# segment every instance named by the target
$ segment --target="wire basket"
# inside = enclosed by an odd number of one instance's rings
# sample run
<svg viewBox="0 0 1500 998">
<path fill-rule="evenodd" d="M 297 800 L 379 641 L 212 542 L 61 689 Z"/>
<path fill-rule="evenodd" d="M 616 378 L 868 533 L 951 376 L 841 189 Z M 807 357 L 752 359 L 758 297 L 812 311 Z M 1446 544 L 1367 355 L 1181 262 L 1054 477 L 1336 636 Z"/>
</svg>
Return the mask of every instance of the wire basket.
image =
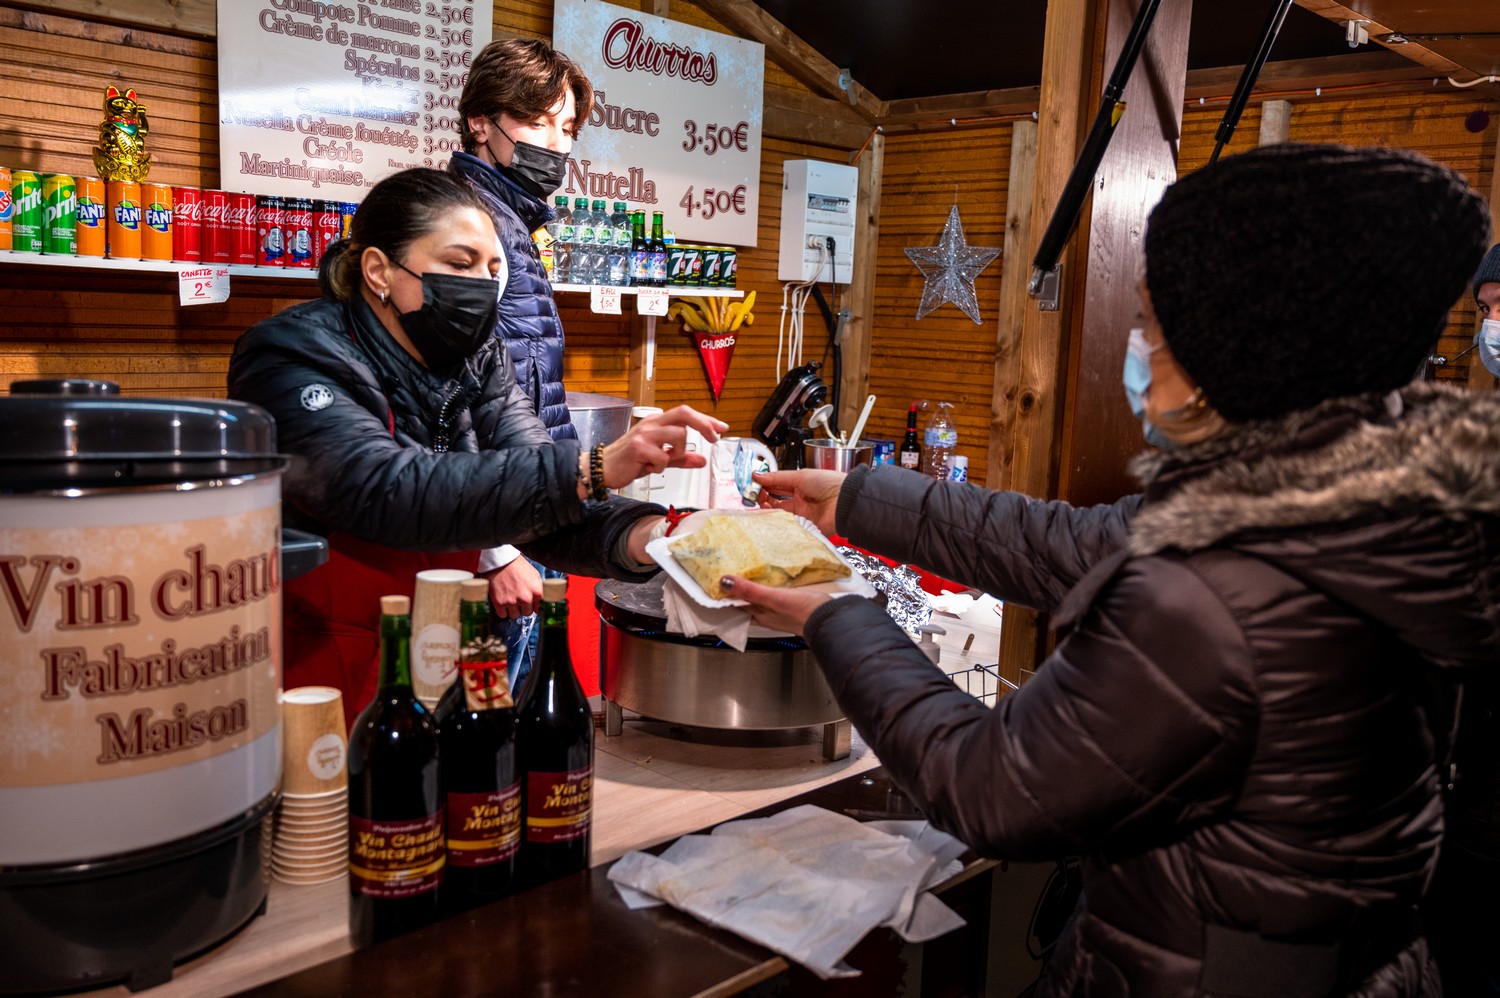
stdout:
<svg viewBox="0 0 1500 998">
<path fill-rule="evenodd" d="M 993 664 L 975 664 L 947 674 L 958 687 L 988 706 L 994 706 L 1002 692 L 1007 692 L 1019 689 L 1017 685 L 1000 675 L 998 663 Z"/>
</svg>

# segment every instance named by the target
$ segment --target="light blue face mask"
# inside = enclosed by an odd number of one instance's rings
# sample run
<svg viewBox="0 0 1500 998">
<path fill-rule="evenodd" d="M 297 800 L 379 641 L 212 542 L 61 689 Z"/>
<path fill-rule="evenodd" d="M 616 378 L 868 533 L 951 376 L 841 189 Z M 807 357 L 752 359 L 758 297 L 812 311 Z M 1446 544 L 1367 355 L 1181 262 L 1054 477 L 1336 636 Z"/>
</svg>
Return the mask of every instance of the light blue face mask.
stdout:
<svg viewBox="0 0 1500 998">
<path fill-rule="evenodd" d="M 1475 341 L 1479 357 L 1484 367 L 1492 375 L 1500 379 L 1500 320 L 1487 319 L 1482 322 L 1480 331 L 1476 334 Z"/>
<path fill-rule="evenodd" d="M 1159 449 L 1170 450 L 1175 445 L 1146 416 L 1146 401 L 1150 391 L 1152 379 L 1150 360 L 1151 356 L 1159 346 L 1152 346 L 1145 341 L 1143 328 L 1130 329 L 1122 376 L 1122 382 L 1132 414 L 1141 422 L 1145 443 Z"/>
</svg>

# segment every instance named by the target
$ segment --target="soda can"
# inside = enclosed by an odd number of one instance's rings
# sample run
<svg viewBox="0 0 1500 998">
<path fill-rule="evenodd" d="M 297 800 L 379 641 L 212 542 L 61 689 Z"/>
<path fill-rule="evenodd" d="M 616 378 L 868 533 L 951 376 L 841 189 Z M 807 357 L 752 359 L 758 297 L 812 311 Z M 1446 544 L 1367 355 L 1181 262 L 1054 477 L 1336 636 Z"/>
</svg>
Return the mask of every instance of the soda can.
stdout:
<svg viewBox="0 0 1500 998">
<path fill-rule="evenodd" d="M 682 286 L 686 284 L 687 271 L 686 258 L 686 252 L 688 247 L 684 244 L 673 244 L 668 247 L 668 286 Z"/>
<path fill-rule="evenodd" d="M 117 259 L 141 259 L 143 216 L 141 205 L 141 186 L 137 181 L 111 181 L 106 183 L 107 199 L 107 235 L 106 250 L 107 256 Z"/>
<path fill-rule="evenodd" d="M 340 202 L 317 200 L 313 206 L 313 266 L 320 264 L 328 246 L 340 236 L 342 224 L 342 208 Z"/>
<path fill-rule="evenodd" d="M 179 262 L 203 262 L 202 235 L 203 203 L 201 190 L 191 187 L 172 187 L 173 218 L 172 241 L 172 260 Z"/>
<path fill-rule="evenodd" d="M 168 261 L 172 260 L 173 238 L 173 195 L 170 185 L 144 181 L 141 185 L 141 198 L 143 211 L 142 240 L 142 259 Z"/>
<path fill-rule="evenodd" d="M 701 282 L 704 246 L 687 244 L 683 246 L 684 260 L 684 272 L 683 285 L 688 286 L 696 286 Z"/>
<path fill-rule="evenodd" d="M 359 204 L 352 202 L 341 202 L 341 223 L 340 234 L 342 238 L 349 238 L 353 219 Z"/>
<path fill-rule="evenodd" d="M 702 250 L 702 265 L 700 271 L 699 285 L 703 287 L 719 287 L 721 280 L 722 255 L 720 247 L 704 246 Z"/>
<path fill-rule="evenodd" d="M 45 219 L 41 178 L 33 171 L 14 170 L 12 174 L 10 189 L 12 197 L 12 249 L 18 252 L 31 252 L 40 253 L 42 249 L 42 231 Z"/>
<path fill-rule="evenodd" d="M 206 189 L 202 191 L 201 214 L 202 218 L 200 243 L 201 263 L 230 264 L 233 251 L 234 229 L 231 214 L 231 195 L 224 190 Z"/>
<path fill-rule="evenodd" d="M 737 279 L 737 250 L 732 247 L 720 247 L 721 260 L 719 286 L 727 288 L 735 288 Z"/>
<path fill-rule="evenodd" d="M 44 219 L 42 237 L 42 250 L 43 254 L 74 255 L 77 249 L 76 234 L 77 199 L 75 182 L 72 175 L 58 174 L 45 174 L 42 179 L 42 184 Z"/>
<path fill-rule="evenodd" d="M 963 455 L 954 455 L 949 458 L 948 464 L 949 468 L 948 480 L 958 482 L 968 482 L 968 457 Z"/>
<path fill-rule="evenodd" d="M 283 241 L 284 264 L 287 268 L 310 269 L 315 265 L 312 245 L 313 219 L 312 200 L 305 198 L 289 198 L 284 200 Z"/>
<path fill-rule="evenodd" d="M 13 233 L 12 223 L 13 213 L 13 200 L 11 188 L 11 170 L 7 167 L 0 167 L 0 250 L 8 250 L 12 249 Z"/>
<path fill-rule="evenodd" d="M 284 225 L 285 221 L 285 200 L 277 196 L 262 196 L 257 199 L 256 213 L 257 253 L 256 265 L 262 267 L 285 267 Z"/>
<path fill-rule="evenodd" d="M 107 203 L 104 181 L 97 177 L 75 177 L 75 190 L 77 199 L 76 218 L 76 251 L 79 256 L 104 257 L 106 250 Z"/>
<path fill-rule="evenodd" d="M 230 198 L 230 207 L 228 215 L 231 225 L 231 263 L 244 266 L 253 266 L 257 264 L 259 255 L 258 212 L 258 201 L 255 195 L 247 193 L 231 193 Z"/>
</svg>

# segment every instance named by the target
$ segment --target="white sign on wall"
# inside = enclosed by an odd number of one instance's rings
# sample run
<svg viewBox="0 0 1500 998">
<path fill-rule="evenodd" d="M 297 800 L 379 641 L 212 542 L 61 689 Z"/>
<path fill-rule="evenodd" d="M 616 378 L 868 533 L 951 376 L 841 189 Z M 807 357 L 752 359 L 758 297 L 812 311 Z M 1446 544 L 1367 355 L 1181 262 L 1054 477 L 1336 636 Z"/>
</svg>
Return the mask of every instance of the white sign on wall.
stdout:
<svg viewBox="0 0 1500 998">
<path fill-rule="evenodd" d="M 457 105 L 474 55 L 491 39 L 491 3 L 463 0 L 218 0 L 219 113 L 221 186 L 226 190 L 358 202 L 368 187 L 394 171 L 415 166 L 443 166 L 459 146 Z"/>
<path fill-rule="evenodd" d="M 554 11 L 554 46 L 580 64 L 595 87 L 595 108 L 574 149 L 565 185 L 556 193 L 623 202 L 651 213 L 659 210 L 680 241 L 747 246 L 756 245 L 764 79 L 764 45 L 594 0 L 557 0 Z"/>
</svg>

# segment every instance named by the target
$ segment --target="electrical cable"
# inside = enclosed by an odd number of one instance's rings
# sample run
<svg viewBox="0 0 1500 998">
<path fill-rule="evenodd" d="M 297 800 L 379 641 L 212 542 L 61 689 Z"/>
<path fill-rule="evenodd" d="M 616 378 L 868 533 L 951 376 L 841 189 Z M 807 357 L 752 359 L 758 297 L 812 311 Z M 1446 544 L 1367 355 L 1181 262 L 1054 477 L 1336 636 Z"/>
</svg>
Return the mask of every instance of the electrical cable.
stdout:
<svg viewBox="0 0 1500 998">
<path fill-rule="evenodd" d="M 792 369 L 802 364 L 803 346 L 803 334 L 806 300 L 829 261 L 825 247 L 821 243 L 817 245 L 818 255 L 818 265 L 811 278 L 804 281 L 788 282 L 783 285 L 783 297 L 781 317 L 778 333 L 778 344 L 776 367 L 778 377 L 782 377 Z M 783 350 L 786 354 L 787 366 L 782 368 Z M 790 294 L 790 309 L 787 301 Z M 790 320 L 790 335 L 787 327 Z"/>
</svg>

